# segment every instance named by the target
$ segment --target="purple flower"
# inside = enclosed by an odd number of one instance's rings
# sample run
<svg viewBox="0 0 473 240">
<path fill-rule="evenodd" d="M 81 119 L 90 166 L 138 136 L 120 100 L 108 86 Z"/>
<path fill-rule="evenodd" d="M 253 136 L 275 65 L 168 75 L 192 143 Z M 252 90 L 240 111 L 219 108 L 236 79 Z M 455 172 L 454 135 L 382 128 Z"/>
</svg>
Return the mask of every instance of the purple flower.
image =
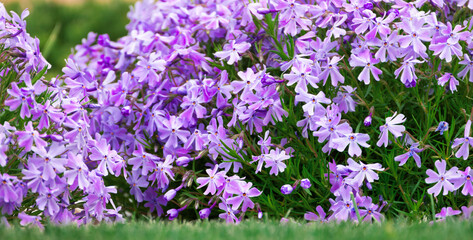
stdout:
<svg viewBox="0 0 473 240">
<path fill-rule="evenodd" d="M 266 168 L 271 167 L 270 173 L 268 174 L 273 174 L 277 176 L 279 172 L 283 172 L 285 170 L 286 166 L 286 164 L 282 161 L 289 159 L 290 157 L 291 156 L 287 155 L 285 151 L 281 151 L 279 148 L 275 150 L 271 150 L 269 154 L 265 154 L 264 159 L 264 160 L 266 164 L 265 166 Z"/>
<path fill-rule="evenodd" d="M 115 150 L 111 150 L 111 146 L 110 146 L 105 138 L 100 136 L 97 132 L 96 137 L 97 140 L 92 142 L 95 147 L 91 148 L 91 153 L 89 157 L 92 161 L 99 161 L 97 169 L 100 174 L 107 176 L 109 172 L 113 174 L 114 170 L 121 158 Z"/>
<path fill-rule="evenodd" d="M 237 187 L 232 187 L 231 186 L 227 193 L 235 194 L 236 196 L 231 197 L 227 199 L 227 204 L 232 204 L 233 208 L 233 209 L 237 209 L 241 206 L 242 206 L 241 210 L 245 213 L 248 208 L 252 209 L 254 208 L 254 204 L 250 197 L 256 197 L 262 194 L 261 193 L 257 188 L 252 188 L 252 184 L 251 182 L 247 183 L 242 181 L 237 181 Z"/>
<path fill-rule="evenodd" d="M 227 64 L 232 65 L 236 62 L 237 62 L 241 59 L 240 55 L 248 50 L 251 46 L 251 44 L 246 42 L 238 43 L 237 44 L 235 40 L 231 40 L 229 44 L 225 44 L 222 51 L 219 51 L 214 54 L 215 56 L 220 58 L 223 59 L 228 59 Z"/>
<path fill-rule="evenodd" d="M 352 93 L 357 89 L 350 86 L 341 86 L 341 91 L 337 91 L 337 97 L 333 98 L 333 102 L 338 104 L 339 110 L 344 112 L 346 113 L 350 111 L 350 112 L 354 112 L 357 102 L 352 98 L 353 94 Z"/>
<path fill-rule="evenodd" d="M 50 105 L 50 101 L 48 100 L 45 104 L 44 106 L 39 104 L 38 104 L 36 108 L 33 112 L 33 120 L 40 118 L 38 126 L 38 129 L 41 130 L 44 128 L 48 128 L 50 125 L 50 119 L 56 122 L 60 122 L 63 117 L 63 113 L 58 109 Z"/>
<path fill-rule="evenodd" d="M 457 173 L 458 169 L 456 166 L 447 171 L 446 170 L 446 160 L 439 161 L 438 159 L 435 163 L 438 173 L 437 173 L 430 169 L 428 169 L 426 173 L 429 177 L 426 179 L 426 183 L 430 184 L 431 183 L 437 183 L 433 187 L 429 188 L 427 192 L 430 194 L 434 194 L 435 196 L 439 195 L 443 187 L 443 195 L 447 195 L 449 191 L 454 191 L 455 189 L 454 185 L 452 184 L 451 180 L 460 177 Z"/>
<path fill-rule="evenodd" d="M 330 76 L 332 85 L 337 87 L 338 83 L 344 83 L 344 78 L 340 73 L 337 65 L 340 60 L 344 57 L 340 58 L 339 56 L 335 56 L 330 59 L 327 59 L 327 63 L 324 67 L 324 71 L 321 73 L 320 78 L 324 79 L 324 86 L 326 82 L 329 76 Z"/>
<path fill-rule="evenodd" d="M 443 132 L 448 130 L 449 124 L 447 122 L 443 121 L 439 122 L 439 124 L 435 131 L 438 132 L 436 131 L 440 131 L 440 135 L 443 135 Z"/>
<path fill-rule="evenodd" d="M 470 144 L 473 148 L 473 137 L 469 137 L 472 121 L 468 120 L 465 126 L 464 134 L 464 138 L 456 138 L 452 144 L 452 148 L 460 147 L 458 150 L 454 155 L 458 158 L 463 157 L 464 161 L 468 158 L 469 154 L 469 150 Z"/>
<path fill-rule="evenodd" d="M 441 212 L 436 214 L 435 216 L 437 219 L 437 221 L 444 221 L 447 217 L 452 216 L 458 215 L 462 213 L 461 212 L 460 210 L 454 210 L 450 207 L 445 208 L 444 206 L 441 210 Z"/>
<path fill-rule="evenodd" d="M 236 216 L 236 210 L 235 210 L 232 208 L 222 199 L 222 201 L 223 202 L 219 203 L 219 208 L 224 211 L 226 212 L 219 214 L 219 217 L 226 220 L 227 223 L 239 223 L 240 221 Z"/>
<path fill-rule="evenodd" d="M 451 91 L 452 93 L 455 91 L 457 91 L 457 86 L 459 85 L 459 81 L 452 75 L 454 74 L 449 73 L 445 73 L 443 76 L 438 79 L 438 84 L 441 86 L 445 86 L 445 85 L 448 81 L 448 84 L 447 89 Z"/>
<path fill-rule="evenodd" d="M 179 213 L 177 209 L 171 209 L 167 211 L 167 215 L 170 221 L 174 220 L 176 217 L 177 219 L 177 217 Z"/>
<path fill-rule="evenodd" d="M 379 222 L 381 222 L 381 218 L 383 217 L 379 211 L 380 211 L 382 207 L 381 207 L 376 204 L 372 203 L 372 199 L 370 197 L 366 197 L 366 199 L 361 205 L 360 203 L 360 207 L 364 207 L 366 209 L 360 209 L 359 211 L 360 215 L 363 219 L 363 221 L 367 222 L 371 222 L 373 219 Z"/>
<path fill-rule="evenodd" d="M 379 140 L 376 145 L 379 147 L 384 144 L 385 148 L 388 144 L 388 132 L 391 132 L 396 138 L 401 136 L 403 131 L 405 131 L 405 127 L 401 125 L 397 125 L 402 123 L 406 120 L 404 115 L 402 114 L 397 114 L 397 112 L 396 112 L 392 115 L 394 116 L 388 117 L 386 118 L 386 122 L 384 125 L 380 126 L 380 132 L 381 132 Z"/>
<path fill-rule="evenodd" d="M 284 74 L 284 78 L 288 80 L 289 80 L 287 84 L 288 86 L 292 86 L 293 84 L 297 82 L 297 84 L 295 88 L 296 93 L 304 92 L 308 91 L 307 87 L 309 84 L 314 88 L 318 88 L 317 84 L 320 80 L 317 76 L 313 76 L 312 73 L 312 68 L 308 65 L 304 63 L 300 63 L 296 62 L 291 69 L 291 73 L 289 74 Z"/>
<path fill-rule="evenodd" d="M 360 145 L 366 148 L 368 148 L 371 146 L 366 142 L 370 139 L 368 134 L 358 133 L 350 133 L 338 138 L 337 138 L 332 141 L 337 146 L 335 147 L 338 151 L 343 152 L 346 148 L 348 145 L 348 152 L 350 156 L 361 156 L 362 151 L 360 147 L 358 146 Z"/>
<path fill-rule="evenodd" d="M 319 221 L 324 222 L 326 221 L 325 216 L 326 218 L 326 214 L 325 212 L 321 206 L 317 206 L 316 209 L 318 215 L 312 212 L 308 212 L 304 214 L 304 219 L 306 219 L 308 221 Z"/>
<path fill-rule="evenodd" d="M 183 101 L 181 105 L 182 109 L 186 109 L 181 113 L 180 118 L 187 121 L 192 123 L 194 119 L 193 118 L 195 112 L 196 117 L 199 118 L 203 118 L 207 111 L 206 108 L 200 104 L 205 103 L 202 96 L 201 92 L 199 88 L 192 88 L 188 93 L 185 97 L 184 95 Z"/>
<path fill-rule="evenodd" d="M 145 168 L 150 169 L 151 169 L 151 173 L 148 177 L 148 181 L 152 181 L 150 185 L 152 185 L 156 182 L 159 189 L 167 189 L 168 186 L 170 182 L 169 178 L 170 179 L 174 180 L 174 173 L 172 170 L 172 165 L 174 161 L 174 157 L 171 155 L 167 155 L 164 161 L 160 160 L 160 161 L 155 160 L 155 161 L 148 162 Z M 142 184 L 144 184 L 143 181 Z"/>
<path fill-rule="evenodd" d="M 161 76 L 158 75 L 158 72 L 165 71 L 167 62 L 161 58 L 160 54 L 154 52 L 149 55 L 149 58 L 145 58 L 141 56 L 138 57 L 139 62 L 137 63 L 137 67 L 133 74 L 138 77 L 138 82 L 144 82 L 148 83 L 151 87 L 155 87 L 161 80 Z"/>
<path fill-rule="evenodd" d="M 254 89 L 260 84 L 261 84 L 259 80 L 258 82 L 257 79 L 259 74 L 255 74 L 253 70 L 249 67 L 246 72 L 242 72 L 242 71 L 238 72 L 238 76 L 240 77 L 242 81 L 233 81 L 232 80 L 231 85 L 233 88 L 233 93 L 239 93 L 242 89 L 244 93 Z"/>
<path fill-rule="evenodd" d="M 418 63 L 422 63 L 424 61 L 420 61 L 416 59 L 408 58 L 410 59 L 404 60 L 404 61 L 401 67 L 395 70 L 394 75 L 395 73 L 397 79 L 401 73 L 401 81 L 406 87 L 410 87 L 412 85 L 416 83 L 417 77 L 415 73 L 415 69 L 414 65 Z"/>
<path fill-rule="evenodd" d="M 83 156 L 80 154 L 77 155 L 70 152 L 68 154 L 68 162 L 66 165 L 69 169 L 64 172 L 64 176 L 67 180 L 67 182 L 71 187 L 71 189 L 76 189 L 74 188 L 78 187 L 83 190 L 87 188 L 90 184 L 90 182 L 88 178 L 89 170 L 87 166 L 84 162 L 83 160 Z"/>
<path fill-rule="evenodd" d="M 364 67 L 362 71 L 358 76 L 358 80 L 362 81 L 366 84 L 370 84 L 370 73 L 371 73 L 376 81 L 379 81 L 379 75 L 382 74 L 382 71 L 373 65 L 379 63 L 379 60 L 373 58 L 370 53 L 369 50 L 365 50 L 357 55 L 353 54 L 352 53 L 352 57 L 350 60 L 350 65 L 354 67 Z"/>
<path fill-rule="evenodd" d="M 420 168 L 421 166 L 421 157 L 417 154 L 423 150 L 418 148 L 419 144 L 420 143 L 416 143 L 412 145 L 411 145 L 408 151 L 408 152 L 405 153 L 395 157 L 394 160 L 400 162 L 399 166 L 401 166 L 405 164 L 410 157 L 413 157 L 415 161 L 417 166 Z"/>
<path fill-rule="evenodd" d="M 471 219 L 471 215 L 473 211 L 473 206 L 468 207 L 464 206 L 461 207 L 463 213 L 462 218 L 465 219 Z"/>
<path fill-rule="evenodd" d="M 138 202 L 142 202 L 144 198 L 144 194 L 142 192 L 140 188 L 144 188 L 148 186 L 148 184 L 147 177 L 142 175 L 138 172 L 134 171 L 131 175 L 127 180 L 128 184 L 130 184 L 131 188 L 130 190 L 130 194 L 134 196 L 137 201 Z M 166 201 L 168 201 L 167 198 Z"/>
<path fill-rule="evenodd" d="M 406 48 L 412 46 L 415 53 L 419 54 L 423 57 L 427 57 L 426 51 L 427 49 L 421 41 L 431 41 L 431 34 L 429 30 L 423 27 L 424 23 L 424 20 L 420 18 L 415 17 L 409 22 L 404 22 L 401 26 L 404 31 L 409 35 L 405 36 L 399 36 L 399 43 L 402 48 Z"/>
<path fill-rule="evenodd" d="M 305 103 L 302 107 L 305 113 L 306 111 L 309 115 L 313 115 L 317 108 L 323 108 L 321 104 L 322 103 L 328 104 L 331 103 L 331 100 L 325 97 L 325 93 L 321 91 L 316 95 L 315 95 L 305 92 L 301 92 L 295 96 L 295 102 L 297 103 L 301 102 Z"/>
<path fill-rule="evenodd" d="M 286 184 L 282 186 L 280 190 L 281 190 L 281 193 L 285 194 L 283 195 L 287 195 L 291 193 L 292 193 L 293 189 L 293 188 L 290 184 Z"/>
<path fill-rule="evenodd" d="M 464 186 L 461 192 L 462 192 L 463 195 L 468 196 L 468 195 L 473 196 L 473 183 L 472 185 L 473 170 L 469 166 L 464 170 L 466 171 L 458 171 L 460 177 L 451 179 L 451 181 L 454 185 L 455 189 L 458 189 L 462 187 L 460 186 Z"/>
<path fill-rule="evenodd" d="M 41 222 L 41 217 L 39 216 L 30 216 L 23 212 L 22 212 L 18 214 L 18 218 L 22 221 L 20 221 L 20 225 L 25 226 L 30 224 L 39 228 L 43 230 L 44 228 L 43 224 Z"/>
<path fill-rule="evenodd" d="M 182 120 L 178 117 L 174 116 L 170 116 L 169 118 L 164 119 L 162 125 L 163 127 L 159 129 L 160 139 L 163 140 L 167 139 L 167 141 L 165 145 L 167 147 L 174 147 L 174 148 L 178 146 L 178 139 L 179 139 L 184 143 L 186 143 L 187 139 L 187 138 L 190 134 L 189 131 L 185 130 L 180 130 L 183 125 Z"/>
<path fill-rule="evenodd" d="M 57 198 L 61 191 L 58 189 L 48 189 L 46 193 L 44 193 L 40 194 L 38 198 L 36 199 L 36 203 L 38 207 L 38 209 L 43 210 L 47 209 L 47 212 L 52 216 L 59 212 L 60 209 L 58 204 L 59 200 L 58 198 Z"/>
<path fill-rule="evenodd" d="M 22 92 L 18 87 L 16 82 L 11 83 L 11 89 L 7 89 L 7 93 L 12 97 L 5 101 L 5 105 L 10 107 L 10 110 L 12 111 L 16 110 L 21 104 L 20 116 L 23 120 L 26 117 L 30 117 L 31 115 L 30 107 L 32 107 L 34 100 L 29 95 Z"/>
<path fill-rule="evenodd" d="M 364 163 L 360 161 L 359 163 L 355 162 L 353 159 L 349 158 L 347 161 L 348 165 L 348 169 L 352 171 L 348 177 L 347 176 L 346 182 L 351 185 L 361 187 L 365 179 L 369 182 L 368 183 L 374 182 L 374 180 L 378 180 L 378 174 L 373 171 L 383 171 L 384 169 L 381 164 L 377 163 L 373 164 L 364 164 Z"/>
<path fill-rule="evenodd" d="M 16 134 L 18 137 L 18 143 L 20 147 L 24 147 L 24 151 L 28 152 L 29 151 L 30 151 L 34 141 L 37 148 L 43 148 L 47 146 L 47 143 L 41 138 L 42 136 L 35 130 L 34 129 L 32 125 L 32 124 L 31 120 L 25 127 L 25 131 L 17 131 Z"/>
<path fill-rule="evenodd" d="M 11 203 L 16 201 L 19 197 L 17 193 L 16 189 L 14 185 L 18 180 L 16 177 L 13 177 L 5 173 L 4 174 L 0 174 L 0 202 Z"/>
<path fill-rule="evenodd" d="M 464 54 L 464 59 L 458 63 L 465 66 L 464 70 L 463 68 L 458 74 L 458 77 L 463 78 L 469 73 L 469 78 L 468 78 L 470 82 L 473 82 L 473 62 L 470 58 L 468 54 Z M 473 4 L 473 1 L 472 2 Z"/>
<path fill-rule="evenodd" d="M 56 177 L 57 173 L 61 173 L 65 171 L 64 165 L 68 162 L 60 156 L 65 152 L 65 147 L 57 143 L 53 143 L 47 152 L 45 148 L 40 148 L 32 147 L 32 149 L 37 155 L 29 160 L 30 162 L 39 167 L 42 168 L 43 178 L 46 180 L 54 179 Z"/>
<path fill-rule="evenodd" d="M 210 177 L 201 177 L 197 178 L 196 182 L 201 185 L 197 188 L 201 188 L 207 185 L 209 185 L 204 193 L 206 195 L 210 193 L 215 196 L 216 191 L 225 184 L 225 172 L 221 171 L 217 173 L 219 165 L 215 165 L 213 169 L 207 169 L 206 171 L 209 176 Z"/>
</svg>

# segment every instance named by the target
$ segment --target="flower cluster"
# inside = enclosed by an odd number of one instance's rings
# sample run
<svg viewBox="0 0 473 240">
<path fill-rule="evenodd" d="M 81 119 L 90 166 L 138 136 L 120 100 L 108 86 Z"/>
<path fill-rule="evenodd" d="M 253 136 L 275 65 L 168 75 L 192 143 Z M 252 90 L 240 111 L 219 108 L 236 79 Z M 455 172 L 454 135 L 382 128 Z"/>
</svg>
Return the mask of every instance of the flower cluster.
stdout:
<svg viewBox="0 0 473 240">
<path fill-rule="evenodd" d="M 163 1 L 144 0 L 136 3 L 129 13 L 128 34 L 114 42 L 106 35 L 90 33 L 67 59 L 62 76 L 48 80 L 43 75 L 48 65 L 38 49 L 38 39 L 33 40 L 25 31 L 27 12 L 10 17 L 0 3 L 0 44 L 13 66 L 0 71 L 1 76 L 6 78 L 12 72 L 19 76 L 16 81 L 0 83 L 8 88 L 8 98 L 0 97 L 0 103 L 6 107 L 5 113 L 17 113 L 16 117 L 0 125 L 0 204 L 2 214 L 19 216 L 22 224 L 40 225 L 46 219 L 56 223 L 75 222 L 81 224 L 97 221 L 121 221 L 124 215 L 138 209 L 173 220 L 193 206 L 198 209 L 200 218 L 217 217 L 236 224 L 246 215 L 258 215 L 271 211 L 300 184 L 306 197 L 319 187 L 327 189 L 334 198 L 304 215 L 307 220 L 330 221 L 380 221 L 387 202 L 380 196 L 377 204 L 369 194 L 384 171 L 400 168 L 412 157 L 418 168 L 422 167 L 420 153 L 427 149 L 437 150 L 425 143 L 432 129 L 420 140 L 416 140 L 404 125 L 408 122 L 402 105 L 395 99 L 396 105 L 367 100 L 371 87 L 378 83 L 387 86 L 399 84 L 408 93 L 426 92 L 428 99 L 454 92 L 473 81 L 472 63 L 469 55 L 473 48 L 472 26 L 468 21 L 454 24 L 451 10 L 467 3 L 456 1 L 371 1 L 279 0 L 275 1 L 187 0 Z M 463 172 L 454 167 L 446 171 L 446 161 L 436 161 L 437 173 L 427 169 L 427 183 L 437 183 L 427 192 L 437 195 L 454 191 L 464 186 L 462 193 L 473 196 L 469 167 Z M 468 159 L 473 140 L 470 136 L 471 121 L 466 122 L 464 137 L 453 140 L 456 158 Z M 369 109 L 369 116 L 363 121 L 353 116 L 361 108 Z M 392 148 L 401 154 L 386 161 L 383 152 Z M 445 9 L 441 13 L 420 11 L 425 6 Z M 441 134 L 449 129 L 447 122 L 441 122 L 437 129 Z M 137 204 L 128 212 L 120 209 L 131 201 Z M 309 161 L 316 162 L 318 169 L 304 168 Z M 453 62 L 463 66 L 461 70 L 450 67 Z M 411 89 L 426 85 L 422 92 Z M 399 186 L 399 178 L 394 172 L 393 177 Z M 377 137 L 376 148 L 371 142 Z M 435 76 L 439 82 L 430 83 Z"/>
</svg>

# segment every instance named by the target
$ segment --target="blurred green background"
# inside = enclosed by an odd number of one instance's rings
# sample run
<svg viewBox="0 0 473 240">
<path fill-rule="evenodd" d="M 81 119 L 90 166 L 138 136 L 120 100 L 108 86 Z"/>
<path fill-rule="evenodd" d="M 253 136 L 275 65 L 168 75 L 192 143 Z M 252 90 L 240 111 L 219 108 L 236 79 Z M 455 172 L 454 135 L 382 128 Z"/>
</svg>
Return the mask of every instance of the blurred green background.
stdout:
<svg viewBox="0 0 473 240">
<path fill-rule="evenodd" d="M 65 63 L 64 59 L 68 57 L 75 45 L 80 44 L 82 39 L 86 37 L 89 32 L 95 32 L 99 34 L 107 33 L 113 41 L 127 34 L 125 27 L 129 22 L 126 15 L 134 1 L 126 0 L 116 0 L 106 1 L 102 0 L 52 1 L 26 1 L 22 0 L 14 1 L 11 0 L 4 3 L 7 10 L 16 12 L 20 15 L 24 8 L 28 8 L 31 14 L 26 18 L 27 24 L 27 31 L 32 36 L 37 36 L 40 40 L 41 51 L 52 67 L 48 73 L 48 77 L 53 77 L 61 73 L 61 70 Z"/>
</svg>

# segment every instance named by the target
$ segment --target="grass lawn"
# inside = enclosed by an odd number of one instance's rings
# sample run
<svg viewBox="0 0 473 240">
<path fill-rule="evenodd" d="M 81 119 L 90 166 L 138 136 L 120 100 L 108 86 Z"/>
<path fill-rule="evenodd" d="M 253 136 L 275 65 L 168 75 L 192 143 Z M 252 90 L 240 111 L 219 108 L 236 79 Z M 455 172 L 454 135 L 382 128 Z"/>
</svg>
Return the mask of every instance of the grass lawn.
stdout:
<svg viewBox="0 0 473 240">
<path fill-rule="evenodd" d="M 15 226 L 9 229 L 0 229 L 1 239 L 39 239 L 43 240 L 66 239 L 92 239 L 96 240 L 133 239 L 184 239 L 188 240 L 199 239 L 259 239 L 332 239 L 336 240 L 341 239 L 345 240 L 350 239 L 364 240 L 369 239 L 451 239 L 455 240 L 466 239 L 473 239 L 473 222 L 465 221 L 461 222 L 453 221 L 433 224 L 423 223 L 386 222 L 382 224 L 366 224 L 356 225 L 349 223 L 336 224 L 332 223 L 328 224 L 301 224 L 297 223 L 281 224 L 277 222 L 265 222 L 247 221 L 237 225 L 228 225 L 224 223 L 210 221 L 210 222 L 187 223 L 167 222 L 137 222 L 122 224 L 90 226 L 78 228 L 74 226 L 47 226 L 43 232 L 35 228 L 23 228 Z"/>
</svg>

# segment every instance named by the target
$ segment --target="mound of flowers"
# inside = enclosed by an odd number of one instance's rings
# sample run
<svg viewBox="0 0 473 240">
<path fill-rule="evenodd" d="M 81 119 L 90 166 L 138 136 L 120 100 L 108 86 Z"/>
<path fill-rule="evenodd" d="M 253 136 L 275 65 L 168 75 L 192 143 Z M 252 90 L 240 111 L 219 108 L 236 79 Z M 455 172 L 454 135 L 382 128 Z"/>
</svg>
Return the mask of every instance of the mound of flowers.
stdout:
<svg viewBox="0 0 473 240">
<path fill-rule="evenodd" d="M 473 80 L 471 4 L 467 1 L 419 0 L 414 2 L 357 0 L 351 1 L 300 0 L 254 1 L 220 0 L 144 0 L 136 3 L 129 13 L 128 35 L 112 42 L 107 35 L 89 34 L 66 61 L 62 76 L 49 79 L 44 76 L 49 66 L 41 54 L 38 41 L 26 32 L 26 10 L 21 16 L 10 14 L 0 5 L 1 84 L 0 107 L 0 206 L 4 224 L 18 217 L 22 225 L 32 224 L 42 227 L 43 222 L 84 224 L 138 218 L 198 219 L 220 218 L 235 224 L 246 218 L 304 218 L 310 221 L 381 221 L 386 218 L 402 217 L 437 220 L 462 213 L 468 219 L 473 208 L 468 207 L 473 192 L 470 148 L 473 144 L 470 134 L 472 117 L 473 96 L 469 88 Z"/>
</svg>

